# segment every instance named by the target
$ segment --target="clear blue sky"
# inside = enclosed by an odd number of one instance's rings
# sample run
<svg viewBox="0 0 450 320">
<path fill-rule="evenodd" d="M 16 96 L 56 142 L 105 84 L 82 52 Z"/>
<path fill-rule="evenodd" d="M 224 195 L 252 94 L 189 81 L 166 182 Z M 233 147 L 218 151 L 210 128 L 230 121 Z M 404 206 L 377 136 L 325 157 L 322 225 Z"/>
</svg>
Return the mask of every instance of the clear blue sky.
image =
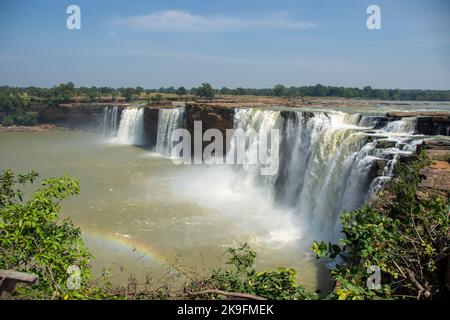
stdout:
<svg viewBox="0 0 450 320">
<path fill-rule="evenodd" d="M 127 1 L 111 0 L 42 0 L 38 1 L 0 0 L 0 85 L 37 86 L 51 86 L 58 83 L 72 81 L 78 86 L 141 86 L 145 88 L 158 88 L 162 86 L 195 86 L 208 81 L 215 87 L 271 87 L 279 82 L 289 86 L 321 84 L 344 86 L 371 86 L 375 88 L 409 88 L 450 89 L 450 1 L 444 0 L 341 0 L 131 0 Z M 366 26 L 367 8 L 372 3 L 381 7 L 382 30 L 368 30 Z M 76 3 L 81 9 L 81 30 L 67 30 L 66 25 L 66 7 Z"/>
</svg>

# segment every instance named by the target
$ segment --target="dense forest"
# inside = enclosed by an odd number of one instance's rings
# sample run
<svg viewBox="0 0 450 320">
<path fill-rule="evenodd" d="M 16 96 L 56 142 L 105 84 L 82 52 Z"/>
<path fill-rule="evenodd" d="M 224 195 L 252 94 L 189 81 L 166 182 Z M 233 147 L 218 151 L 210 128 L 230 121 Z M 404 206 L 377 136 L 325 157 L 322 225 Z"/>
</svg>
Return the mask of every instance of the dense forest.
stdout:
<svg viewBox="0 0 450 320">
<path fill-rule="evenodd" d="M 182 87 L 179 88 L 171 87 L 155 89 L 145 89 L 141 87 L 123 87 L 119 88 L 103 87 L 75 87 L 74 83 L 59 84 L 51 88 L 29 87 L 22 87 L 0 86 L 0 102 L 3 107 L 13 96 L 26 95 L 35 101 L 39 101 L 47 105 L 80 100 L 87 101 L 94 101 L 108 97 L 114 100 L 121 99 L 128 101 L 139 100 L 143 96 L 157 93 L 166 94 L 175 94 L 181 96 L 190 94 L 191 95 L 206 97 L 211 97 L 215 95 L 244 95 L 290 97 L 336 97 L 389 100 L 434 101 L 450 101 L 450 90 L 414 90 L 392 89 L 375 89 L 368 86 L 363 88 L 326 86 L 319 84 L 312 86 L 286 87 L 280 83 L 272 88 L 243 88 L 239 87 L 234 89 L 224 87 L 220 89 L 214 89 L 207 83 L 202 84 L 202 86 L 189 89 Z"/>
<path fill-rule="evenodd" d="M 339 87 L 325 86 L 318 84 L 314 86 L 286 87 L 280 84 L 272 88 L 263 89 L 241 88 L 231 89 L 224 87 L 220 89 L 213 89 L 209 83 L 204 83 L 199 87 L 188 89 L 182 87 L 176 88 L 172 87 L 155 89 L 145 89 L 141 87 L 123 87 L 119 88 L 103 87 L 76 87 L 73 82 L 57 85 L 50 88 L 0 86 L 0 110 L 3 114 L 1 125 L 33 125 L 38 123 L 37 115 L 29 110 L 31 106 L 40 108 L 57 105 L 63 103 L 94 102 L 122 102 L 143 101 L 150 104 L 159 102 L 165 98 L 192 97 L 212 98 L 219 95 L 224 96 L 229 95 L 242 96 L 246 95 L 291 98 L 314 97 L 334 97 L 368 99 L 389 100 L 434 101 L 450 101 L 450 90 L 412 90 L 390 89 L 374 89 L 369 86 L 362 88 Z"/>
</svg>

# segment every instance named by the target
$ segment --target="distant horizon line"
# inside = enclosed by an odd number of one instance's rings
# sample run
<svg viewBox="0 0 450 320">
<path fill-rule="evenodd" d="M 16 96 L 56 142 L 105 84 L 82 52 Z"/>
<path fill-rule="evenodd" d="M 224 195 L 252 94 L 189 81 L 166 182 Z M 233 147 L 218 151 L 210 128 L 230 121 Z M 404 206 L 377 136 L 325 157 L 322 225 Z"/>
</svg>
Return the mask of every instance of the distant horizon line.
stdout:
<svg viewBox="0 0 450 320">
<path fill-rule="evenodd" d="M 220 90 L 225 88 L 231 90 L 243 89 L 258 90 L 271 90 L 280 85 L 288 89 L 291 88 L 308 88 L 315 87 L 319 85 L 324 87 L 333 88 L 355 89 L 364 90 L 364 88 L 368 87 L 372 90 L 390 90 L 413 91 L 450 91 L 450 87 L 449 89 L 409 88 L 377 88 L 369 85 L 361 86 L 349 86 L 327 85 L 319 83 L 312 85 L 285 85 L 280 83 L 270 87 L 258 87 L 242 86 L 232 87 L 222 86 L 218 87 L 211 85 L 214 90 Z M 200 87 L 205 83 L 210 84 L 209 82 L 202 82 L 201 84 L 190 86 L 163 86 L 150 88 L 146 88 L 140 85 L 134 86 L 125 86 L 93 85 L 89 86 L 85 85 L 77 86 L 72 80 L 67 82 L 61 82 L 49 86 L 23 85 L 0 84 L 0 87 L 6 87 L 24 89 L 29 88 L 50 89 L 61 85 L 70 83 L 74 84 L 74 88 L 104 88 L 115 89 L 134 88 L 132 89 L 140 88 L 145 91 L 149 90 L 156 91 L 163 89 L 167 89 L 174 88 L 172 89 L 184 88 L 188 90 Z"/>
</svg>

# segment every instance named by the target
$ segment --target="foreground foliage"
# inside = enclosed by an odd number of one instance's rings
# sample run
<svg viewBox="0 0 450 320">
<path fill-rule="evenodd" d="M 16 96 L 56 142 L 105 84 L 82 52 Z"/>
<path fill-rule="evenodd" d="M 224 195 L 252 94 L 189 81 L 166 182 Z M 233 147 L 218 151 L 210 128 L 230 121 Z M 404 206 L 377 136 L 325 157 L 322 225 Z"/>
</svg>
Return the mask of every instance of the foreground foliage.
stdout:
<svg viewBox="0 0 450 320">
<path fill-rule="evenodd" d="M 297 274 L 294 269 L 286 268 L 278 268 L 274 270 L 268 270 L 257 272 L 254 267 L 256 256 L 256 252 L 251 249 L 246 243 L 237 248 L 228 248 L 227 252 L 228 256 L 227 264 L 233 268 L 225 270 L 219 269 L 214 271 L 208 282 L 210 282 L 209 286 L 225 291 L 238 292 L 246 293 L 274 300 L 310 300 L 319 298 L 318 293 L 308 293 L 302 286 L 297 283 Z"/>
<path fill-rule="evenodd" d="M 15 293 L 15 298 L 92 299 L 219 299 L 231 294 L 248 294 L 255 298 L 301 300 L 319 299 L 318 293 L 308 292 L 298 283 L 296 271 L 288 268 L 256 271 L 255 267 L 256 253 L 247 244 L 227 249 L 227 267 L 213 270 L 208 274 L 197 275 L 172 265 L 170 272 L 161 285 L 153 283 L 151 278 L 140 284 L 133 277 L 127 287 L 113 286 L 109 280 L 107 270 L 99 280 L 93 282 L 89 264 L 90 254 L 86 249 L 81 238 L 81 231 L 73 225 L 69 219 L 58 218 L 61 200 L 79 192 L 77 181 L 69 177 L 47 179 L 42 182 L 42 186 L 26 202 L 21 188 L 37 178 L 36 172 L 18 176 L 7 170 L 0 174 L 0 268 L 34 273 L 39 276 L 40 285 L 32 288 L 21 287 Z M 445 285 L 445 272 L 450 249 L 450 226 L 447 199 L 429 196 L 417 197 L 417 187 L 420 181 L 419 170 L 429 164 L 429 160 L 423 153 L 418 160 L 405 166 L 397 166 L 397 178 L 388 185 L 375 201 L 360 209 L 341 215 L 343 238 L 337 243 L 314 242 L 312 248 L 318 258 L 326 259 L 333 264 L 330 271 L 336 285 L 333 291 L 328 294 L 327 299 L 395 299 L 400 298 L 435 299 L 448 297 L 448 289 Z M 73 289 L 68 280 L 71 265 L 79 268 L 79 285 Z M 370 289 L 368 284 L 375 267 L 381 271 L 381 285 Z M 173 290 L 169 283 L 176 278 L 184 281 L 180 288 Z"/>
<path fill-rule="evenodd" d="M 424 299 L 441 298 L 449 295 L 444 283 L 446 262 L 450 249 L 450 228 L 448 207 L 445 199 L 429 196 L 419 199 L 416 193 L 420 179 L 419 170 L 431 162 L 423 153 L 418 160 L 410 164 L 397 166 L 398 177 L 384 190 L 372 204 L 355 211 L 341 215 L 344 238 L 337 244 L 313 242 L 312 250 L 320 257 L 325 257 L 335 261 L 336 265 L 331 271 L 333 277 L 338 283 L 336 290 L 330 294 L 330 298 L 345 299 L 413 298 Z M 373 271 L 370 266 L 378 267 L 381 271 L 382 286 L 374 290 L 368 289 L 367 280 Z"/>
<path fill-rule="evenodd" d="M 257 272 L 254 268 L 256 254 L 247 244 L 227 250 L 229 270 L 213 270 L 212 275 L 198 277 L 175 268 L 171 271 L 187 280 L 180 290 L 176 291 L 169 290 L 168 282 L 156 289 L 148 282 L 140 285 L 133 279 L 127 287 L 113 286 L 109 281 L 106 270 L 100 281 L 92 282 L 89 261 L 91 257 L 81 238 L 81 231 L 73 225 L 70 219 L 62 219 L 58 217 L 62 200 L 79 192 L 78 182 L 70 177 L 46 179 L 41 183 L 42 187 L 35 192 L 28 201 L 24 201 L 24 192 L 20 189 L 38 177 L 38 173 L 20 174 L 16 175 L 10 171 L 3 171 L 0 176 L 0 268 L 37 274 L 39 278 L 39 285 L 31 288 L 19 287 L 15 293 L 15 298 L 50 299 L 159 299 L 206 297 L 215 298 L 217 294 L 201 293 L 208 289 L 216 289 L 253 294 L 270 299 L 316 299 L 318 294 L 308 293 L 298 284 L 296 272 L 292 269 L 282 268 Z M 79 282 L 77 287 L 70 286 L 70 270 L 74 265 L 79 269 Z"/>
<path fill-rule="evenodd" d="M 60 210 L 60 202 L 64 199 L 79 192 L 78 182 L 72 178 L 68 177 L 47 179 L 41 183 L 42 187 L 34 193 L 28 201 L 23 201 L 24 193 L 17 187 L 34 181 L 38 175 L 34 172 L 24 175 L 16 175 L 9 171 L 3 171 L 0 175 L 0 269 L 9 269 L 17 271 L 33 273 L 39 276 L 39 285 L 32 288 L 32 295 L 36 298 L 59 298 L 71 291 L 70 287 L 67 282 L 69 278 L 68 270 L 69 266 L 77 266 L 80 271 L 80 282 L 86 282 L 90 276 L 90 270 L 88 264 L 90 256 L 83 243 L 80 229 L 75 227 L 69 219 L 60 219 L 58 215 Z M 20 288 L 18 293 L 29 294 L 29 288 Z"/>
</svg>

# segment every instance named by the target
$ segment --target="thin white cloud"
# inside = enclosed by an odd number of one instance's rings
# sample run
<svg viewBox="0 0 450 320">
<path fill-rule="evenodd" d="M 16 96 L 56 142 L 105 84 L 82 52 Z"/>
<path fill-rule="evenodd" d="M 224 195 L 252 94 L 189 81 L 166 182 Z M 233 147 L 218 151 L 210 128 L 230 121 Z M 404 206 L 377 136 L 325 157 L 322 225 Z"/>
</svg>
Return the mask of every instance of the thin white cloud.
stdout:
<svg viewBox="0 0 450 320">
<path fill-rule="evenodd" d="M 152 13 L 148 15 L 139 15 L 113 19 L 113 23 L 120 26 L 124 26 L 139 30 L 152 31 L 179 32 L 221 32 L 245 30 L 258 29 L 287 29 L 300 30 L 309 29 L 315 27 L 314 23 L 306 21 L 295 20 L 290 17 L 288 13 L 283 12 L 264 17 L 252 18 L 241 18 L 229 16 L 213 15 L 209 16 L 195 15 L 185 11 L 177 10 L 166 10 Z"/>
<path fill-rule="evenodd" d="M 24 57 L 15 55 L 3 54 L 0 53 L 0 63 L 6 63 L 23 62 L 28 61 L 28 59 Z"/>
</svg>

